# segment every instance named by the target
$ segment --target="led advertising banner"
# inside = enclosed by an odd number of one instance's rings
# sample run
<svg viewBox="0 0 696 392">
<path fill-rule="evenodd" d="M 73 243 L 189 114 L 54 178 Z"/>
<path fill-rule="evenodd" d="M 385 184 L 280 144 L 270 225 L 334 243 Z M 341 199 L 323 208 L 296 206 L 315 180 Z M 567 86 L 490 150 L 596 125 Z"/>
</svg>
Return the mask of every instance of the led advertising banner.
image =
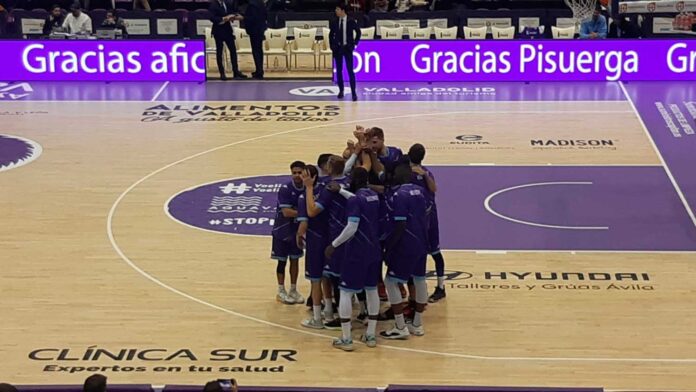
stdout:
<svg viewBox="0 0 696 392">
<path fill-rule="evenodd" d="M 354 67 L 358 81 L 398 81 L 402 82 L 425 81 L 487 81 L 638 81 L 696 80 L 696 41 L 688 40 L 496 40 L 372 41 L 363 40 L 354 53 Z"/>
<path fill-rule="evenodd" d="M 0 74 L 4 80 L 39 81 L 205 81 L 205 46 L 202 40 L 177 41 L 173 40 L 146 41 L 134 40 L 19 40 L 17 41 L 0 41 L 0 49 L 3 59 L 0 63 Z"/>
</svg>

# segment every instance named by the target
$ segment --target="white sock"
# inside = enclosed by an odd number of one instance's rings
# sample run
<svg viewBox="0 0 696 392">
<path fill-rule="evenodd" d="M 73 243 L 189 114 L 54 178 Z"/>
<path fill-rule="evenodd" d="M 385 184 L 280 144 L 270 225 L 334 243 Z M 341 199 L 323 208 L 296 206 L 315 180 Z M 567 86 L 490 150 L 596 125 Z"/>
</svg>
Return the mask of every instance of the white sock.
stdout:
<svg viewBox="0 0 696 392">
<path fill-rule="evenodd" d="M 414 327 L 418 327 L 422 326 L 422 312 L 415 312 L 415 313 L 412 324 Z"/>
<path fill-rule="evenodd" d="M 443 289 L 444 289 L 444 283 L 445 277 L 443 276 L 438 276 L 437 279 L 437 287 Z"/>
<path fill-rule="evenodd" d="M 278 285 L 278 292 L 280 293 L 285 291 L 285 289 L 284 285 Z"/>
<path fill-rule="evenodd" d="M 396 314 L 395 317 L 395 323 L 397 328 L 400 329 L 400 330 L 405 328 L 406 326 L 403 314 Z"/>
<path fill-rule="evenodd" d="M 324 318 L 327 320 L 331 320 L 334 318 L 334 314 L 333 303 L 332 298 L 324 298 Z"/>
<path fill-rule="evenodd" d="M 367 302 L 367 311 L 369 316 L 377 316 L 379 312 L 379 296 L 377 290 L 366 290 Z M 367 335 L 375 336 L 376 330 L 377 320 L 375 319 L 368 318 Z"/>
<path fill-rule="evenodd" d="M 352 294 L 343 291 L 340 292 L 339 309 L 339 315 L 342 320 L 341 324 L 343 337 L 344 340 L 352 340 L 351 331 L 351 323 L 350 321 L 352 313 Z M 349 320 L 347 321 L 342 321 L 344 320 Z"/>
<path fill-rule="evenodd" d="M 341 322 L 342 334 L 342 336 L 343 340 L 347 341 L 352 340 L 351 331 L 351 322 L 349 321 L 347 322 Z"/>
<path fill-rule="evenodd" d="M 290 287 L 291 291 L 296 291 L 297 287 L 297 285 L 295 284 L 291 284 Z"/>
<path fill-rule="evenodd" d="M 322 317 L 321 313 L 322 313 L 321 309 L 321 305 L 313 305 L 313 319 L 316 321 L 321 322 Z"/>
</svg>

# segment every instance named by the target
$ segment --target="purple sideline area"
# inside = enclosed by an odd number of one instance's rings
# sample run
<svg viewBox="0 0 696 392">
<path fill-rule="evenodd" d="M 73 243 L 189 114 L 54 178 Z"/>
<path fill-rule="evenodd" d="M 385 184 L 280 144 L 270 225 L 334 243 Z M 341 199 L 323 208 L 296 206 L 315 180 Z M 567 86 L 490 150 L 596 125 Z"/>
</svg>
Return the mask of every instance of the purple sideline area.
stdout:
<svg viewBox="0 0 696 392">
<path fill-rule="evenodd" d="M 625 84 L 626 90 L 634 103 L 649 132 L 673 175 L 692 211 L 696 208 L 696 136 L 694 132 L 696 115 L 696 83 L 672 82 L 634 82 Z M 658 105 L 664 106 L 665 112 L 661 114 Z"/>
<path fill-rule="evenodd" d="M 337 88 L 329 81 L 310 80 L 306 81 L 270 81 L 211 82 L 203 83 L 189 82 L 165 83 L 159 82 L 143 82 L 139 83 L 117 82 L 108 83 L 98 82 L 0 82 L 0 101 L 20 100 L 43 101 L 150 101 L 154 98 L 161 102 L 250 101 L 336 101 Z M 618 83 L 602 82 L 566 83 L 555 82 L 533 83 L 514 82 L 500 83 L 449 82 L 433 83 L 386 83 L 373 82 L 358 84 L 360 101 L 580 101 L 623 101 L 625 98 Z M 347 98 L 345 103 L 352 104 Z"/>
<path fill-rule="evenodd" d="M 421 386 L 391 385 L 386 388 L 386 392 L 602 392 L 603 388 L 565 388 L 543 387 L 503 387 L 449 386 Z M 239 386 L 239 392 L 377 392 L 377 388 L 329 388 L 307 387 L 272 387 L 250 386 Z M 16 387 L 21 392 L 82 392 L 82 385 L 21 385 Z M 124 385 L 110 384 L 108 388 L 109 392 L 151 392 L 155 390 L 151 385 L 143 384 Z M 166 385 L 162 392 L 202 392 L 203 386 L 182 385 Z"/>
</svg>

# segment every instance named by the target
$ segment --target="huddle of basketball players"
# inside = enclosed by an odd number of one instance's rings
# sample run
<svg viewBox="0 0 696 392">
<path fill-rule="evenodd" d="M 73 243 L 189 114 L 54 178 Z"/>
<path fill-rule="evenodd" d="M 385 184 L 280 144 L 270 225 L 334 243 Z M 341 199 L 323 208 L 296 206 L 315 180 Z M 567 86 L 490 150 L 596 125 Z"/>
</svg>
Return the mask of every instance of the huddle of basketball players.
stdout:
<svg viewBox="0 0 696 392">
<path fill-rule="evenodd" d="M 359 300 L 360 310 L 357 320 L 367 324 L 366 332 L 359 338 L 369 347 L 377 347 L 377 321 L 394 318 L 394 326 L 378 334 L 383 339 L 408 339 L 410 335 L 424 336 L 423 315 L 427 302 L 433 303 L 445 298 L 444 281 L 444 260 L 439 249 L 439 231 L 435 195 L 437 188 L 434 177 L 422 164 L 426 151 L 422 144 L 413 144 L 406 155 L 398 148 L 384 145 L 384 130 L 375 127 L 367 129 L 357 126 L 354 132 L 355 141 L 349 141 L 343 155 L 321 154 L 315 167 L 299 161 L 291 163 L 292 180 L 280 188 L 272 239 L 272 259 L 277 259 L 278 301 L 288 304 L 304 303 L 304 299 L 297 290 L 299 260 L 305 252 L 305 276 L 311 283 L 311 296 L 306 303 L 312 308 L 312 317 L 302 321 L 301 325 L 308 328 L 342 330 L 342 335 L 332 343 L 334 347 L 347 351 L 354 350 L 351 328 L 354 295 Z M 435 261 L 438 284 L 433 294 L 428 298 L 426 279 L 426 262 L 429 253 Z M 380 291 L 385 291 L 391 307 L 380 315 Z M 290 263 L 291 287 L 288 293 L 285 288 L 285 271 L 288 259 Z M 334 315 L 334 297 L 337 304 L 338 318 Z M 383 262 L 386 266 L 386 273 L 383 277 Z"/>
</svg>

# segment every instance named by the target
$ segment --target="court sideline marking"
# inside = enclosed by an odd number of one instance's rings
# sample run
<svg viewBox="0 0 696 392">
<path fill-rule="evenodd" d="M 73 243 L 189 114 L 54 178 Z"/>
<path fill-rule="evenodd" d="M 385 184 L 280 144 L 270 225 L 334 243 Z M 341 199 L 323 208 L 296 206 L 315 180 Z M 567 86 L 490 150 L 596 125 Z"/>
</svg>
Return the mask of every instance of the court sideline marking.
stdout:
<svg viewBox="0 0 696 392">
<path fill-rule="evenodd" d="M 150 101 L 151 102 L 155 102 L 157 99 L 166 88 L 168 86 L 169 82 L 170 81 L 165 81 L 160 88 L 155 94 L 153 97 Z"/>
<path fill-rule="evenodd" d="M 165 283 L 137 266 L 121 249 L 117 243 L 113 231 L 113 218 L 116 210 L 123 199 L 136 187 L 150 178 L 172 167 L 184 162 L 216 151 L 245 143 L 308 130 L 356 123 L 414 117 L 457 114 L 462 112 L 454 111 L 455 112 L 423 113 L 353 120 L 327 124 L 321 124 L 267 134 L 246 139 L 211 148 L 178 160 L 149 173 L 132 184 L 118 196 L 108 213 L 106 223 L 107 234 L 112 247 L 123 261 L 142 276 L 159 286 L 173 293 L 200 304 L 234 316 L 265 325 L 310 336 L 319 337 L 325 339 L 334 339 L 334 336 L 309 331 L 309 330 L 292 327 L 261 319 L 231 310 L 195 297 Z M 557 362 L 619 362 L 696 364 L 696 358 L 620 358 L 542 357 L 505 357 L 450 353 L 380 344 L 379 347 L 399 351 L 422 354 L 436 355 L 456 358 L 499 361 Z"/>
<path fill-rule="evenodd" d="M 671 171 L 663 157 L 638 110 L 623 83 L 619 80 L 619 84 L 627 100 L 638 119 L 643 129 L 646 136 L 650 142 L 661 163 L 684 206 L 694 226 L 696 226 L 696 217 L 693 212 Z"/>
</svg>

